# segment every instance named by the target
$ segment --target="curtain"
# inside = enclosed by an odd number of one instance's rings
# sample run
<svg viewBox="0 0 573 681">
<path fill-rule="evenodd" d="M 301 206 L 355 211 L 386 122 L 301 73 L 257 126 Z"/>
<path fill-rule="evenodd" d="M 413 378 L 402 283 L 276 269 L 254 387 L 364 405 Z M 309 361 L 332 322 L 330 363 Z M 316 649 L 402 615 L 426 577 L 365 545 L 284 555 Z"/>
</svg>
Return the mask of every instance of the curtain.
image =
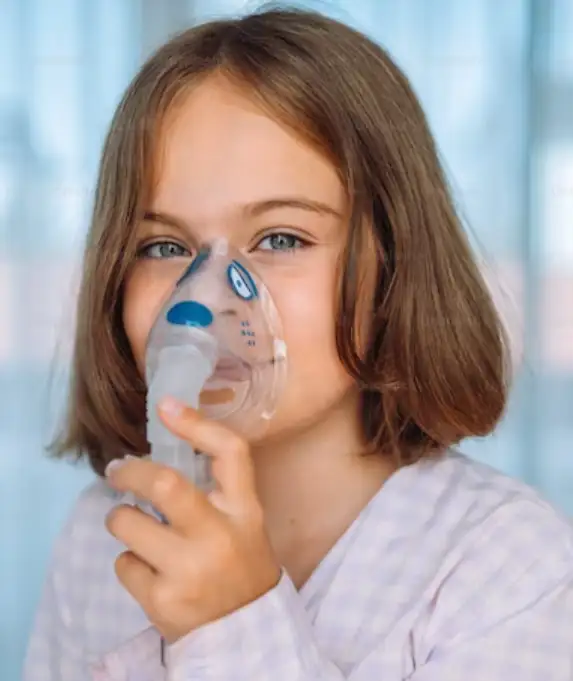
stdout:
<svg viewBox="0 0 573 681">
<path fill-rule="evenodd" d="M 383 44 L 407 73 L 428 114 L 458 206 L 511 334 L 518 365 L 516 385 L 506 418 L 492 437 L 462 445 L 463 451 L 539 488 L 554 503 L 573 515 L 573 63 L 573 2 L 565 0 L 357 0 L 297 3 L 330 14 L 355 26 Z M 90 212 L 98 157 L 105 130 L 120 95 L 144 57 L 173 32 L 204 19 L 256 9 L 260 3 L 205 0 L 0 0 L 0 339 L 0 679 L 17 681 L 51 546 L 79 490 L 93 478 L 85 466 L 48 460 L 43 449 L 54 431 L 65 391 L 81 250 Z"/>
</svg>

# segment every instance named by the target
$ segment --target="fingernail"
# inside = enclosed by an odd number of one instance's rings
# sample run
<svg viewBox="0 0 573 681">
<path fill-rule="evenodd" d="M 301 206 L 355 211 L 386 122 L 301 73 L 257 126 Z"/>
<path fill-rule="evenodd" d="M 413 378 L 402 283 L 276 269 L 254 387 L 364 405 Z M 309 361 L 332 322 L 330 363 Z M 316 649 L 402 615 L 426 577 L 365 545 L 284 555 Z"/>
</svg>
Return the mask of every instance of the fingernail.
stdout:
<svg viewBox="0 0 573 681">
<path fill-rule="evenodd" d="M 159 408 L 167 415 L 174 417 L 179 416 L 184 409 L 184 405 L 173 397 L 169 396 L 162 399 L 159 404 Z"/>
<path fill-rule="evenodd" d="M 114 459 L 108 463 L 105 469 L 104 473 L 105 477 L 109 477 L 111 473 L 119 468 L 125 464 L 125 459 Z"/>
<path fill-rule="evenodd" d="M 134 460 L 140 458 L 129 454 L 127 454 L 122 458 L 114 459 L 108 464 L 103 474 L 107 477 L 112 471 L 116 470 L 126 463 L 130 460 Z"/>
</svg>

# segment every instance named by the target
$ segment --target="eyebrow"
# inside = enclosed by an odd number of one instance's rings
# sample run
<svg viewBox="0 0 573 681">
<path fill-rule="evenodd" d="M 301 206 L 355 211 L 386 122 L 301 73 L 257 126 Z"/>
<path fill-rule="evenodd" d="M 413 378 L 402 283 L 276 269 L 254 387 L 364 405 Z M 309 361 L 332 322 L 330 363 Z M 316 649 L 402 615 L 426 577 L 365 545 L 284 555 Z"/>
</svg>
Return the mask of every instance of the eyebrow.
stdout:
<svg viewBox="0 0 573 681">
<path fill-rule="evenodd" d="M 273 210 L 285 208 L 292 208 L 312 212 L 323 215 L 329 215 L 338 218 L 342 218 L 342 214 L 337 210 L 331 206 L 325 203 L 301 197 L 278 197 L 249 203 L 241 207 L 241 213 L 248 217 L 257 217 Z M 184 220 L 163 212 L 153 211 L 145 211 L 143 220 L 155 222 L 179 229 L 185 230 L 187 226 Z"/>
<path fill-rule="evenodd" d="M 301 197 L 277 197 L 247 204 L 243 208 L 243 212 L 251 216 L 258 216 L 272 210 L 283 208 L 293 208 L 338 217 L 342 217 L 339 211 L 327 204 L 322 202 Z"/>
</svg>

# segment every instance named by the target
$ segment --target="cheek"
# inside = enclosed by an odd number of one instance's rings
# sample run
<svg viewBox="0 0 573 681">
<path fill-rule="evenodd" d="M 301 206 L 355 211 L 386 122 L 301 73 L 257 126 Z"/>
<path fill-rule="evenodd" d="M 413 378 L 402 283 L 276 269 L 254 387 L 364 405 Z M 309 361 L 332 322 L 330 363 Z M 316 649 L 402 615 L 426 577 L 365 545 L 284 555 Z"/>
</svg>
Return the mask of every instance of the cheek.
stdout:
<svg viewBox="0 0 573 681">
<path fill-rule="evenodd" d="M 298 374 L 327 369 L 328 365 L 339 365 L 335 341 L 335 319 L 334 282 L 330 281 L 330 277 L 326 276 L 312 280 L 312 284 L 297 286 L 293 284 L 285 289 L 281 300 L 276 301 L 280 312 L 289 360 L 292 369 Z"/>
<path fill-rule="evenodd" d="M 319 421 L 342 401 L 353 388 L 354 382 L 341 362 L 336 349 L 335 330 L 336 311 L 335 302 L 335 285 L 330 271 L 322 270 L 324 277 L 312 276 L 312 283 L 307 280 L 303 286 L 298 286 L 298 282 L 290 281 L 288 286 L 281 286 L 281 293 L 274 297 L 282 321 L 284 338 L 287 346 L 287 381 L 269 432 L 266 436 L 272 438 L 299 429 L 303 429 Z"/>
<path fill-rule="evenodd" d="M 334 330 L 333 309 L 330 301 L 320 301 L 317 295 L 315 291 L 311 294 L 304 296 L 298 301 L 292 301 L 285 309 L 283 324 L 287 345 L 293 348 L 310 350 L 314 346 L 330 346 Z"/>
<path fill-rule="evenodd" d="M 149 269 L 143 265 L 135 268 L 125 282 L 123 310 L 123 320 L 124 328 L 137 364 L 140 370 L 143 371 L 145 362 L 145 353 L 148 336 L 163 302 L 173 284 L 172 278 L 167 278 L 153 276 Z"/>
</svg>

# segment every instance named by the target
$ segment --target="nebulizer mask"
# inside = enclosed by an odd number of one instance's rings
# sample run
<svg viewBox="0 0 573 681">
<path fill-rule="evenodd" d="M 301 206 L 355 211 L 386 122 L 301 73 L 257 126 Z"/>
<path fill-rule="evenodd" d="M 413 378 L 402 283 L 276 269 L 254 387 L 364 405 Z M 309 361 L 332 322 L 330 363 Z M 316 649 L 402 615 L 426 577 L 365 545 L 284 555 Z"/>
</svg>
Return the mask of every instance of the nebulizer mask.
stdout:
<svg viewBox="0 0 573 681">
<path fill-rule="evenodd" d="M 149 336 L 146 353 L 147 409 L 147 437 L 151 450 L 151 458 L 179 470 L 201 488 L 207 490 L 213 488 L 208 457 L 192 450 L 190 445 L 173 434 L 161 421 L 157 412 L 157 404 L 164 396 L 171 396 L 199 410 L 209 418 L 219 420 L 249 439 L 261 435 L 275 409 L 286 371 L 286 348 L 282 339 L 278 315 L 268 290 L 246 259 L 223 238 L 203 247 L 177 282 L 169 298 L 163 305 Z"/>
</svg>

